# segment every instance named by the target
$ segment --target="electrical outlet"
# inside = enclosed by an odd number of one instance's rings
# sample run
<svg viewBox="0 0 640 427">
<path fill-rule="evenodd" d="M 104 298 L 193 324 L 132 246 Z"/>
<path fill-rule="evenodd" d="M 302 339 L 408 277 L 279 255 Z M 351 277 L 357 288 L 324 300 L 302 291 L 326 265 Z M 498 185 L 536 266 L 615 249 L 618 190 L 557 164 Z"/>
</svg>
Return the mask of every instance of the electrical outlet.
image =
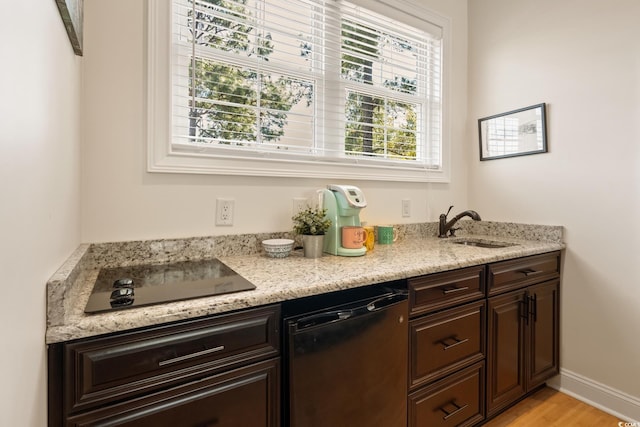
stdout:
<svg viewBox="0 0 640 427">
<path fill-rule="evenodd" d="M 293 200 L 292 215 L 295 215 L 301 211 L 302 211 L 308 207 L 308 199 L 304 198 L 294 198 Z"/>
<path fill-rule="evenodd" d="M 402 217 L 410 217 L 411 215 L 411 201 L 406 199 L 404 200 L 402 200 Z"/>
<path fill-rule="evenodd" d="M 216 225 L 227 226 L 233 225 L 234 205 L 234 199 L 225 199 L 217 198 L 216 201 Z"/>
</svg>

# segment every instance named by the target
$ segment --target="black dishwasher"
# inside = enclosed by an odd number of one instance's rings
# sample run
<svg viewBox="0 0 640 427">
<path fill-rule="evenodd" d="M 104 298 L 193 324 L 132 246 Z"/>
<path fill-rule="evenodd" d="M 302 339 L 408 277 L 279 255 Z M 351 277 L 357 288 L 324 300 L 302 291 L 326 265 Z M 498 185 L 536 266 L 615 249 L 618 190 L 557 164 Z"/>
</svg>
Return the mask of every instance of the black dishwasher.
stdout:
<svg viewBox="0 0 640 427">
<path fill-rule="evenodd" d="M 290 305 L 283 305 L 285 362 L 283 406 L 285 427 L 347 427 L 360 426 L 405 427 L 407 423 L 408 304 L 406 291 L 398 282 L 384 286 L 371 286 L 298 300 Z"/>
</svg>

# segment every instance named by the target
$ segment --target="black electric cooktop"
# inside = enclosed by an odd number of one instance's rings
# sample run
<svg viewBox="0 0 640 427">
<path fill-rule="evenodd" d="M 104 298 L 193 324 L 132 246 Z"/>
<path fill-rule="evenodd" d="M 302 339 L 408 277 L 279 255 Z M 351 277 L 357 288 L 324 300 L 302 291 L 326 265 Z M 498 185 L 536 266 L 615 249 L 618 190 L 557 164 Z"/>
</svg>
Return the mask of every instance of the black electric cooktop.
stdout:
<svg viewBox="0 0 640 427">
<path fill-rule="evenodd" d="M 161 303 L 237 292 L 255 289 L 255 286 L 223 263 L 216 259 L 177 262 L 168 264 L 154 264 L 125 267 L 105 268 L 100 270 L 91 295 L 85 308 L 85 313 L 94 313 L 125 309 Z"/>
</svg>

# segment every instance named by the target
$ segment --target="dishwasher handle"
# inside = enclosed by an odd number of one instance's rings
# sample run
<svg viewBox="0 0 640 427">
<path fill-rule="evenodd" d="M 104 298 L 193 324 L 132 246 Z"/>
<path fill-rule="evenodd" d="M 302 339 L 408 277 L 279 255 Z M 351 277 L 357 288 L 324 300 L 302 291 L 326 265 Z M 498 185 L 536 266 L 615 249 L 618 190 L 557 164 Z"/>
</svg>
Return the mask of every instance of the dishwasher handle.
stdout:
<svg viewBox="0 0 640 427">
<path fill-rule="evenodd" d="M 397 302 L 407 298 L 407 294 L 401 291 L 381 295 L 355 307 L 346 307 L 314 314 L 297 319 L 292 325 L 299 331 L 312 327 L 325 324 L 338 322 L 381 310 Z"/>
<path fill-rule="evenodd" d="M 325 324 L 347 319 L 353 317 L 353 310 L 349 309 L 344 310 L 335 310 L 323 312 L 300 318 L 295 321 L 295 325 L 297 330 L 305 329 L 309 327 Z"/>
<path fill-rule="evenodd" d="M 363 314 L 367 312 L 372 312 L 380 310 L 399 301 L 401 301 L 407 298 L 407 294 L 401 291 L 398 291 L 391 294 L 387 294 L 374 299 L 364 306 L 360 307 L 356 309 Z"/>
</svg>

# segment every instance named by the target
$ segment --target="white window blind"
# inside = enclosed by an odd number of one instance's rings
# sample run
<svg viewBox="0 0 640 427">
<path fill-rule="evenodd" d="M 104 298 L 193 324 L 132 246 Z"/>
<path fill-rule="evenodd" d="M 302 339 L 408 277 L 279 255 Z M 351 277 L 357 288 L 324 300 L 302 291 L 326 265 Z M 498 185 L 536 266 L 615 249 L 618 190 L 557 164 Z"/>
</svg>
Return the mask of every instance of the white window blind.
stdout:
<svg viewBox="0 0 640 427">
<path fill-rule="evenodd" d="M 420 180 L 430 171 L 443 171 L 442 27 L 402 7 L 405 1 L 368 0 L 366 8 L 351 2 L 336 0 L 173 0 L 168 9 L 160 1 L 150 0 L 150 42 L 161 46 L 153 16 L 167 9 L 170 16 L 170 50 L 167 76 L 170 81 L 170 111 L 165 122 L 170 141 L 165 147 L 156 141 L 150 145 L 150 170 L 163 170 L 165 160 L 172 156 L 179 169 L 190 168 L 190 172 L 207 173 L 207 167 L 201 159 L 219 159 L 215 167 L 229 163 L 220 173 L 232 173 L 236 169 L 249 173 L 271 162 L 262 175 L 287 176 L 324 176 L 341 176 L 370 179 L 393 179 L 394 171 L 415 171 L 406 180 Z M 151 103 L 165 95 L 153 85 L 164 78 L 163 71 L 150 73 Z M 161 56 L 150 55 L 151 71 L 162 64 Z M 164 134 L 155 127 L 148 128 L 152 137 Z M 161 108 L 151 105 L 150 115 L 160 112 Z M 364 174 L 352 171 L 369 168 Z M 341 164 L 350 169 L 336 169 Z"/>
</svg>

